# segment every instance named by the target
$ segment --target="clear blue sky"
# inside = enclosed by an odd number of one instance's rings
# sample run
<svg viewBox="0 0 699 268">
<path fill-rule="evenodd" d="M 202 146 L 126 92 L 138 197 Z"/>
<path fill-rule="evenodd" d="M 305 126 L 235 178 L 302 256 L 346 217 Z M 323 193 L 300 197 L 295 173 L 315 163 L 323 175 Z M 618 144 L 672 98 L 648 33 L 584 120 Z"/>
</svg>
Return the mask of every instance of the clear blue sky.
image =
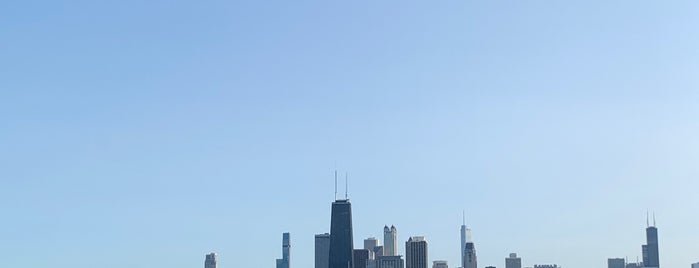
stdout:
<svg viewBox="0 0 699 268">
<path fill-rule="evenodd" d="M 461 210 L 466 210 L 481 264 L 502 267 L 508 252 L 520 253 L 525 266 L 553 262 L 568 268 L 606 267 L 606 257 L 640 257 L 647 208 L 657 212 L 662 266 L 685 267 L 699 260 L 699 51 L 699 2 L 695 1 L 93 1 L 2 1 L 0 12 L 0 267 L 159 267 L 180 268 L 203 267 L 204 253 L 218 251 L 220 268 L 272 266 L 281 253 L 281 232 L 292 232 L 292 267 L 313 267 L 313 234 L 329 231 L 334 169 L 349 173 L 356 246 L 367 236 L 380 236 L 384 224 L 397 226 L 401 247 L 410 235 L 425 235 L 430 247 L 429 260 L 446 259 L 453 268 L 458 265 Z"/>
</svg>

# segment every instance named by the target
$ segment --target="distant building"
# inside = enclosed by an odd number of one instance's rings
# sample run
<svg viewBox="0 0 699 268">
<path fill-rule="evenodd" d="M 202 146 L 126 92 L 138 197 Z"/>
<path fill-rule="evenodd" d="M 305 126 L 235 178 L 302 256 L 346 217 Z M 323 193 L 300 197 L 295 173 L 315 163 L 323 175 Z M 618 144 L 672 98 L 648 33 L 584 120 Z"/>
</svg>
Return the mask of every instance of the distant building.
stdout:
<svg viewBox="0 0 699 268">
<path fill-rule="evenodd" d="M 693 264 L 692 263 L 691 268 L 699 268 L 699 262 Z"/>
<path fill-rule="evenodd" d="M 364 249 L 368 250 L 369 252 L 369 259 L 371 260 L 375 259 L 376 253 L 376 248 L 379 247 L 377 238 L 371 237 L 364 240 Z M 383 250 L 381 247 L 381 252 L 382 254 Z"/>
<path fill-rule="evenodd" d="M 626 268 L 641 268 L 643 267 L 643 263 L 639 263 L 641 262 L 637 263 L 628 263 L 626 264 Z"/>
<path fill-rule="evenodd" d="M 465 254 L 466 244 L 469 239 L 467 237 L 467 227 L 465 223 L 465 212 L 463 215 L 463 221 L 460 229 L 461 249 L 460 253 L 461 259 L 462 266 L 465 262 Z"/>
<path fill-rule="evenodd" d="M 465 251 L 464 255 L 465 255 L 464 263 L 462 265 L 463 268 L 477 268 L 477 259 L 475 246 L 473 242 L 467 242 L 466 244 Z"/>
<path fill-rule="evenodd" d="M 427 243 L 423 236 L 417 236 L 409 238 L 406 244 L 406 261 L 406 268 L 428 268 L 428 252 Z"/>
<path fill-rule="evenodd" d="M 217 268 L 217 257 L 216 253 L 210 253 L 205 256 L 205 259 L 204 268 Z"/>
<path fill-rule="evenodd" d="M 347 198 L 343 200 L 337 200 L 332 203 L 331 220 L 331 226 L 329 252 L 329 264 L 328 268 L 353 268 L 353 240 L 352 221 L 351 204 Z"/>
<path fill-rule="evenodd" d="M 655 215 L 653 215 L 653 225 L 651 226 L 647 217 L 646 240 L 646 244 L 642 245 L 643 267 L 652 267 L 659 268 L 659 258 L 658 235 L 658 230 L 655 225 Z"/>
<path fill-rule="evenodd" d="M 624 258 L 609 258 L 608 261 L 608 268 L 625 268 L 626 266 L 626 262 Z"/>
<path fill-rule="evenodd" d="M 494 266 L 487 266 L 484 268 L 497 268 Z"/>
<path fill-rule="evenodd" d="M 404 268 L 404 261 L 402 257 L 403 256 L 381 256 L 376 259 L 376 268 Z"/>
<path fill-rule="evenodd" d="M 282 259 L 277 259 L 276 262 L 276 267 L 279 268 L 290 268 L 290 234 L 288 233 L 283 233 L 282 249 L 283 249 L 282 255 Z"/>
<path fill-rule="evenodd" d="M 437 261 L 433 261 L 433 265 L 432 268 L 448 268 L 448 262 L 443 260 L 435 260 Z"/>
<path fill-rule="evenodd" d="M 374 259 L 375 259 L 381 256 L 384 256 L 384 247 L 382 246 L 376 246 L 378 247 L 374 247 L 373 251 L 373 255 Z"/>
<path fill-rule="evenodd" d="M 396 256 L 398 255 L 397 250 L 397 231 L 395 227 L 391 226 L 392 227 L 385 226 L 384 229 L 384 250 L 383 255 L 386 256 Z"/>
<path fill-rule="evenodd" d="M 516 253 L 510 253 L 508 257 L 505 259 L 505 268 L 522 268 L 522 261 L 520 257 L 518 257 Z"/>
<path fill-rule="evenodd" d="M 329 232 L 324 234 L 319 234 L 315 235 L 315 268 L 329 268 L 329 254 L 330 236 Z"/>
<path fill-rule="evenodd" d="M 353 261 L 354 265 L 353 268 L 367 268 L 368 261 L 369 259 L 370 251 L 366 249 L 355 249 L 353 252 Z"/>
<path fill-rule="evenodd" d="M 555 264 L 546 264 L 542 265 L 534 265 L 534 268 L 559 268 L 559 266 Z"/>
</svg>

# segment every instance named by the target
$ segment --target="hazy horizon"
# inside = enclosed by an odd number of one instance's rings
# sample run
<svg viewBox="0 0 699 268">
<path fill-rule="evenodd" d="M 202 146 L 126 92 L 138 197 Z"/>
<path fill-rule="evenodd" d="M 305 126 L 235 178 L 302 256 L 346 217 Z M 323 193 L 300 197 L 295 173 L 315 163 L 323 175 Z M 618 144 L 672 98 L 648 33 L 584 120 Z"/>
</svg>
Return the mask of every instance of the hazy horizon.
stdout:
<svg viewBox="0 0 699 268">
<path fill-rule="evenodd" d="M 313 268 L 315 234 L 330 232 L 330 208 L 334 192 L 333 170 L 339 169 L 341 194 L 345 172 L 349 172 L 349 197 L 352 203 L 355 248 L 367 237 L 382 239 L 383 225 L 396 225 L 401 255 L 409 236 L 426 236 L 430 260 L 447 260 L 451 268 L 459 266 L 459 230 L 465 210 L 481 266 L 504 268 L 504 259 L 513 251 L 522 257 L 523 265 L 558 264 L 565 268 L 606 267 L 607 258 L 641 256 L 647 210 L 656 213 L 661 267 L 686 268 L 699 260 L 699 181 L 699 21 L 697 1 L 349 1 L 8 1 L 0 5 L 0 203 L 0 267 L 159 267 L 180 268 L 203 267 L 205 253 L 219 254 L 219 268 L 272 267 L 281 255 L 282 232 L 291 232 L 291 268 Z"/>
</svg>

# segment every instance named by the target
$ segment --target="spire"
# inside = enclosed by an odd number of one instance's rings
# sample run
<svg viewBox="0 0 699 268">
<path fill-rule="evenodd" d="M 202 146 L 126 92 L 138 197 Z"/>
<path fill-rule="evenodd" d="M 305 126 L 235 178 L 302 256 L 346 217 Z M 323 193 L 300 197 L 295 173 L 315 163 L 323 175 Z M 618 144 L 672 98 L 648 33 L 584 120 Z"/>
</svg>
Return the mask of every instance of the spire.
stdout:
<svg viewBox="0 0 699 268">
<path fill-rule="evenodd" d="M 655 211 L 654 213 L 653 211 L 653 227 L 657 227 L 656 226 Z"/>
<path fill-rule="evenodd" d="M 462 224 L 463 226 L 467 225 L 465 223 L 465 210 L 462 210 Z"/>
<path fill-rule="evenodd" d="M 649 213 L 647 209 L 647 220 L 646 218 L 647 227 L 650 227 L 649 220 Z"/>
<path fill-rule="evenodd" d="M 334 174 L 335 176 L 335 195 L 334 199 L 337 200 L 337 171 L 336 169 Z"/>
<path fill-rule="evenodd" d="M 345 180 L 346 184 L 345 193 L 345 200 L 348 200 L 348 174 L 346 171 L 346 176 Z"/>
</svg>

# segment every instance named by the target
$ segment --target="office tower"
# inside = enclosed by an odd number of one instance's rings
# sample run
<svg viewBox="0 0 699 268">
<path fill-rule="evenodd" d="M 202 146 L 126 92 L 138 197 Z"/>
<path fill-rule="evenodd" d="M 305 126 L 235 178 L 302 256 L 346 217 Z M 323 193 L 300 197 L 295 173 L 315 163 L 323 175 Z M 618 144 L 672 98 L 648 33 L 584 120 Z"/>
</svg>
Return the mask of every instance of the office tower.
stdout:
<svg viewBox="0 0 699 268">
<path fill-rule="evenodd" d="M 351 205 L 348 198 L 343 200 L 337 200 L 332 203 L 330 240 L 329 251 L 329 268 L 353 268 L 353 235 L 352 226 Z"/>
<path fill-rule="evenodd" d="M 396 256 L 398 255 L 397 250 L 397 231 L 395 227 L 393 226 L 390 227 L 386 226 L 384 228 L 384 256 Z"/>
<path fill-rule="evenodd" d="M 505 268 L 522 268 L 522 264 L 521 259 L 519 256 L 518 258 L 516 253 L 510 253 L 508 258 L 506 258 Z"/>
<path fill-rule="evenodd" d="M 471 235 L 471 230 L 467 227 L 465 231 L 466 237 L 466 241 L 464 253 L 464 260 L 462 263 L 462 268 L 477 268 L 477 259 L 475 245 L 472 240 Z"/>
<path fill-rule="evenodd" d="M 626 263 L 625 259 L 621 258 L 609 258 L 608 261 L 608 268 L 624 268 L 626 267 Z"/>
<path fill-rule="evenodd" d="M 283 233 L 282 249 L 283 249 L 282 255 L 282 259 L 277 259 L 276 262 L 276 267 L 279 268 L 290 268 L 290 234 L 288 233 Z"/>
<path fill-rule="evenodd" d="M 369 259 L 370 251 L 366 249 L 355 249 L 353 252 L 353 258 L 354 268 L 367 268 L 367 264 Z"/>
<path fill-rule="evenodd" d="M 404 268 L 404 261 L 401 256 L 381 256 L 376 259 L 376 268 Z"/>
<path fill-rule="evenodd" d="M 658 236 L 658 231 L 655 225 L 655 215 L 653 215 L 653 225 L 651 226 L 647 214 L 647 222 L 646 235 L 647 243 L 642 246 L 643 262 L 643 267 L 652 267 L 659 268 L 659 259 Z"/>
<path fill-rule="evenodd" d="M 465 252 L 467 240 L 467 228 L 465 222 L 465 213 L 464 211 L 463 216 L 462 223 L 460 231 L 461 245 L 461 252 L 460 250 L 461 262 L 462 264 L 465 263 Z"/>
<path fill-rule="evenodd" d="M 374 248 L 379 246 L 377 238 L 371 237 L 364 240 L 364 249 L 366 249 L 372 251 L 374 250 Z"/>
<path fill-rule="evenodd" d="M 405 250 L 406 257 L 405 261 L 406 265 L 406 268 L 428 268 L 428 254 L 427 243 L 423 236 L 416 236 L 414 237 L 410 237 L 406 244 L 406 252 Z"/>
<path fill-rule="evenodd" d="M 435 260 L 437 261 L 433 261 L 433 265 L 432 268 L 448 268 L 448 262 L 443 260 Z"/>
<path fill-rule="evenodd" d="M 692 263 L 691 268 L 699 268 L 699 262 L 693 264 Z"/>
<path fill-rule="evenodd" d="M 330 238 L 330 234 L 327 233 L 323 234 L 315 234 L 315 268 L 329 268 L 329 252 Z"/>
<path fill-rule="evenodd" d="M 210 253 L 205 256 L 205 260 L 204 267 L 207 268 L 217 268 L 217 257 L 216 253 Z"/>
</svg>

